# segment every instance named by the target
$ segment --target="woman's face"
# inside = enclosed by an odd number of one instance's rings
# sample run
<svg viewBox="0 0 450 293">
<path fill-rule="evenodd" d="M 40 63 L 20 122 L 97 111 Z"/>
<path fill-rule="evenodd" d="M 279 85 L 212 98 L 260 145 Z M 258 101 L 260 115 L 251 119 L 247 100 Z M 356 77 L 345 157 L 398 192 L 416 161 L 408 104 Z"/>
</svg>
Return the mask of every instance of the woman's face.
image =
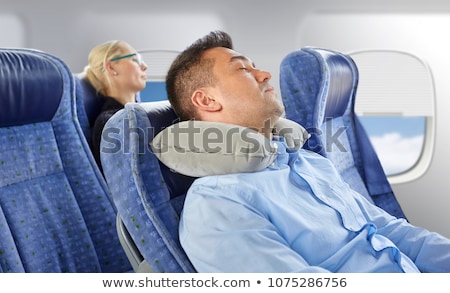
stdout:
<svg viewBox="0 0 450 293">
<path fill-rule="evenodd" d="M 145 88 L 146 84 L 147 75 L 146 74 L 147 66 L 137 51 L 129 45 L 125 44 L 123 48 L 123 54 L 109 60 L 112 70 L 112 79 L 115 85 L 119 91 L 125 91 L 137 93 L 138 92 Z"/>
</svg>

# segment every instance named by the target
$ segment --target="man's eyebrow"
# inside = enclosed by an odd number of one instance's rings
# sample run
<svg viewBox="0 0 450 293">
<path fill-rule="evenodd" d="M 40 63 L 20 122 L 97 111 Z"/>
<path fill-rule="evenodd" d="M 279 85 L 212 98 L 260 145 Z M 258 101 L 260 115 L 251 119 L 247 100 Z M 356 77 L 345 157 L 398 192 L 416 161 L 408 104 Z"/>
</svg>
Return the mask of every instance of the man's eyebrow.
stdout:
<svg viewBox="0 0 450 293">
<path fill-rule="evenodd" d="M 245 61 L 251 63 L 254 68 L 255 66 L 255 64 L 247 57 L 243 55 L 235 55 L 230 58 L 230 63 L 231 63 L 237 60 Z"/>
</svg>

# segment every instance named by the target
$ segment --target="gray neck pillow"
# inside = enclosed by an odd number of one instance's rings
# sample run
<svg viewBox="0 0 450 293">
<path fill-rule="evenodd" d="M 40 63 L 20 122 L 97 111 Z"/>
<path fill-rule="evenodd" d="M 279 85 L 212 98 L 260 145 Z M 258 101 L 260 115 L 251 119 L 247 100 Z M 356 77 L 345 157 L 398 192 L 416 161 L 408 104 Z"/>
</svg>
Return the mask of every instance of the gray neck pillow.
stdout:
<svg viewBox="0 0 450 293">
<path fill-rule="evenodd" d="M 153 152 L 162 163 L 176 172 L 193 177 L 201 177 L 211 175 L 220 175 L 225 174 L 255 172 L 263 170 L 275 160 L 277 152 L 270 140 L 260 133 L 252 129 L 236 125 L 216 122 L 190 120 L 174 124 L 158 133 L 150 144 Z M 289 149 L 300 149 L 310 136 L 303 127 L 292 121 L 284 118 L 280 118 L 274 129 L 276 135 L 283 136 Z"/>
</svg>

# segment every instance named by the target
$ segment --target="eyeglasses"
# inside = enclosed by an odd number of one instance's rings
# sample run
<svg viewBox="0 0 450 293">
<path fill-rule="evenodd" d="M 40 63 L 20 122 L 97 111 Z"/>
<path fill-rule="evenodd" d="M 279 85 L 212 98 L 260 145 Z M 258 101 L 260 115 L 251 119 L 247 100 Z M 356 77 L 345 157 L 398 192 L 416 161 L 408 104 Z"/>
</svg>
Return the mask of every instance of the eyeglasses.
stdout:
<svg viewBox="0 0 450 293">
<path fill-rule="evenodd" d="M 139 53 L 131 53 L 133 54 L 129 54 L 121 56 L 115 57 L 108 60 L 111 61 L 115 61 L 126 58 L 135 57 L 137 57 L 132 60 L 138 64 L 138 66 L 143 66 L 141 65 L 145 64 L 142 57 Z"/>
</svg>

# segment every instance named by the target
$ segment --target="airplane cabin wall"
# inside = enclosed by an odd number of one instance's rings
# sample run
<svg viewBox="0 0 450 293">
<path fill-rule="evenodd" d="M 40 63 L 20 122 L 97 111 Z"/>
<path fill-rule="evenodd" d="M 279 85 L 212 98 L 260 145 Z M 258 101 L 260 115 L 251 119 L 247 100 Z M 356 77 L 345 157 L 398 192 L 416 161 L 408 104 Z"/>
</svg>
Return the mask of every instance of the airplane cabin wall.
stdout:
<svg viewBox="0 0 450 293">
<path fill-rule="evenodd" d="M 450 237 L 450 195 L 450 181 L 446 176 L 450 170 L 448 125 L 450 125 L 449 105 L 450 85 L 448 81 L 450 66 L 450 45 L 446 39 L 450 21 L 450 3 L 432 0 L 426 1 L 378 1 L 324 0 L 320 1 L 292 0 L 270 2 L 251 0 L 208 1 L 204 0 L 178 1 L 135 0 L 121 1 L 113 0 L 91 1 L 84 0 L 72 1 L 43 0 L 38 2 L 30 0 L 18 1 L 0 0 L 0 24 L 5 23 L 12 27 L 1 26 L 0 47 L 18 46 L 43 50 L 63 59 L 75 73 L 82 71 L 87 61 L 87 56 L 91 48 L 97 44 L 112 39 L 123 39 L 137 49 L 161 49 L 182 50 L 193 41 L 212 30 L 221 29 L 231 34 L 236 50 L 250 57 L 259 68 L 270 71 L 273 75 L 272 82 L 278 89 L 279 64 L 286 54 L 303 46 L 320 46 L 345 52 L 363 49 L 380 48 L 408 50 L 423 58 L 430 67 L 434 78 L 436 99 L 436 135 L 432 160 L 429 168 L 418 180 L 392 185 L 400 202 L 411 222 Z M 357 23 L 352 28 L 345 16 L 353 17 Z"/>
</svg>

